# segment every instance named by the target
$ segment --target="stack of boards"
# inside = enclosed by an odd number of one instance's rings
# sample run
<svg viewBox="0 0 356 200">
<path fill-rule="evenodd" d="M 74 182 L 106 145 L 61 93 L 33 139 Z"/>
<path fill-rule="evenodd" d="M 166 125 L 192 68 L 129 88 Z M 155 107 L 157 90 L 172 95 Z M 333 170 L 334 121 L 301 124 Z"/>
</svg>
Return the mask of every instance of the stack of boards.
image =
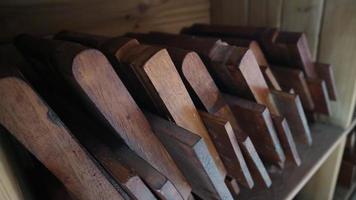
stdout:
<svg viewBox="0 0 356 200">
<path fill-rule="evenodd" d="M 305 149 L 313 143 L 309 126 L 318 114 L 330 115 L 329 100 L 337 100 L 331 65 L 316 63 L 311 59 L 305 34 L 299 33 L 283 32 L 276 29 L 196 24 L 182 30 L 181 35 L 155 32 L 143 34 L 134 33 L 112 38 L 65 31 L 58 33 L 52 40 L 23 34 L 17 37 L 14 44 L 27 63 L 19 65 L 2 64 L 0 68 L 0 122 L 6 132 L 10 133 L 50 171 L 64 185 L 69 198 L 80 200 L 116 199 L 165 200 L 220 199 L 224 200 L 237 199 L 240 189 L 269 188 L 273 185 L 270 176 L 271 172 L 282 171 L 286 164 L 301 165 L 303 161 L 299 158 L 297 144 L 303 144 Z"/>
</svg>

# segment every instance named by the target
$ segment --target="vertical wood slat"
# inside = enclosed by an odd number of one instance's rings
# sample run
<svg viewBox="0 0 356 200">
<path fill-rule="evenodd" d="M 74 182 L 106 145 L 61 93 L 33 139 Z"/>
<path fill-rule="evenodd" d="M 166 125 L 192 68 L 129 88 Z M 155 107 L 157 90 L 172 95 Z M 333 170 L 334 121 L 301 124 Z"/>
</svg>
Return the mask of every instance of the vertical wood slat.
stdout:
<svg viewBox="0 0 356 200">
<path fill-rule="evenodd" d="M 283 13 L 282 20 L 281 29 L 286 31 L 301 32 L 305 32 L 311 51 L 314 60 L 316 58 L 319 39 L 319 35 L 321 26 L 323 10 L 324 6 L 324 0 L 305 0 L 293 1 L 285 0 L 283 6 Z"/>
<path fill-rule="evenodd" d="M 248 21 L 248 6 L 249 0 L 223 0 L 225 1 L 217 0 L 210 0 L 210 13 L 211 23 L 214 24 L 220 24 L 241 25 L 247 25 Z"/>
<path fill-rule="evenodd" d="M 325 3 L 325 7 L 322 26 L 320 34 L 321 34 L 319 47 L 318 60 L 323 62 L 329 63 L 335 68 L 334 73 L 337 89 L 339 93 L 339 98 L 337 102 L 331 102 L 331 108 L 333 115 L 327 120 L 330 122 L 345 127 L 349 126 L 351 122 L 354 110 L 356 99 L 356 83 L 355 79 L 356 73 L 356 58 L 354 53 L 356 49 L 356 40 L 355 36 L 356 30 L 356 5 L 355 1 L 349 0 L 327 0 Z"/>
<path fill-rule="evenodd" d="M 281 21 L 282 10 L 283 2 L 285 0 L 250 0 L 249 2 L 248 19 L 248 25 L 253 26 L 261 26 L 276 27 L 280 27 Z"/>
</svg>

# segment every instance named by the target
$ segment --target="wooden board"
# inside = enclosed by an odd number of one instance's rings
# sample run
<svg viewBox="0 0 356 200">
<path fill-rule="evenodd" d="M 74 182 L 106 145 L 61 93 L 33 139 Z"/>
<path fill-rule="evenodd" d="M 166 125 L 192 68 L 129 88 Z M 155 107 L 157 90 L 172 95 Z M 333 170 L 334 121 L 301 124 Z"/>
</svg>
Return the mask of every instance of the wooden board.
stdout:
<svg viewBox="0 0 356 200">
<path fill-rule="evenodd" d="M 210 7 L 211 9 L 210 11 L 211 23 L 214 24 L 224 24 L 243 25 L 247 25 L 248 21 L 248 7 L 249 1 L 247 0 L 229 0 L 221 1 L 217 0 L 213 0 L 209 2 L 211 3 Z"/>
<path fill-rule="evenodd" d="M 24 36 L 17 40 L 16 44 L 25 54 L 33 59 L 37 59 L 37 69 L 41 67 L 39 64 L 45 62 L 48 57 L 57 58 L 52 60 L 51 66 L 55 68 L 51 70 L 57 70 L 62 74 L 49 74 L 56 80 L 67 80 L 70 87 L 79 94 L 82 102 L 89 106 L 89 110 L 97 116 L 100 112 L 99 118 L 112 127 L 121 138 L 125 141 L 128 146 L 163 174 L 168 177 L 177 188 L 184 199 L 189 197 L 191 189 L 181 173 L 163 146 L 155 136 L 149 124 L 140 110 L 118 77 L 110 64 L 103 54 L 96 50 L 92 49 L 87 49 L 82 46 L 67 42 L 46 40 L 33 38 L 29 36 Z M 62 51 L 52 51 L 57 53 L 46 55 L 49 52 L 56 49 L 65 49 Z M 37 45 L 37 52 L 32 51 L 33 45 Z M 69 59 L 66 63 L 66 58 Z"/>
<path fill-rule="evenodd" d="M 299 138 L 302 141 L 309 145 L 311 145 L 313 140 L 311 135 L 309 126 L 303 109 L 298 95 L 288 93 L 274 90 L 272 90 L 271 95 L 275 102 L 281 114 L 281 116 L 285 117 L 291 130 L 294 135 L 295 138 Z"/>
<path fill-rule="evenodd" d="M 249 170 L 243 157 L 241 150 L 235 137 L 235 134 L 231 126 L 230 122 L 220 117 L 201 111 L 199 113 L 203 120 L 205 125 L 207 128 L 209 133 L 213 139 L 213 141 L 216 146 L 220 156 L 226 167 L 229 176 L 236 178 L 244 187 L 252 188 L 254 184 Z"/>
<path fill-rule="evenodd" d="M 12 76 L 8 76 L 1 79 L 1 96 L 6 97 L 1 99 L 1 122 L 4 126 L 12 134 L 30 151 L 54 173 L 73 194 L 79 199 L 124 199 L 106 177 L 89 155 L 73 137 L 57 116 L 23 80 Z M 75 174 L 81 174 L 80 179 Z M 63 159 L 64 154 L 68 159 Z M 12 88 L 10 91 L 5 88 Z"/>
<path fill-rule="evenodd" d="M 241 189 L 240 196 L 241 199 L 252 199 L 256 200 L 261 199 L 293 199 L 295 196 L 315 173 L 328 157 L 338 146 L 344 137 L 350 130 L 351 127 L 345 130 L 337 127 L 320 123 L 316 123 L 311 128 L 313 136 L 315 140 L 314 144 L 309 148 L 299 143 L 297 147 L 301 157 L 302 163 L 299 167 L 292 163 L 287 164 L 282 173 L 278 172 L 271 174 L 273 184 L 271 188 L 267 189 L 257 189 L 249 190 Z"/>
<path fill-rule="evenodd" d="M 294 90 L 296 94 L 298 94 L 301 100 L 304 109 L 308 111 L 312 111 L 314 108 L 314 102 L 311 95 L 304 75 L 302 71 L 297 69 L 290 69 L 281 67 L 273 66 L 272 69 L 273 72 L 283 89 L 284 91 L 288 91 L 292 88 Z"/>
<path fill-rule="evenodd" d="M 192 186 L 193 192 L 203 199 L 233 199 L 232 195 L 224 182 L 226 177 L 221 176 L 216 164 L 210 154 L 204 141 L 201 137 L 182 128 L 181 128 L 173 123 L 152 114 L 146 114 L 155 132 L 163 143 L 187 178 L 189 182 Z"/>
<path fill-rule="evenodd" d="M 284 117 L 277 116 L 275 115 L 271 115 L 273 122 L 275 128 L 278 135 L 278 137 L 283 148 L 284 152 L 286 156 L 286 161 L 292 162 L 296 164 L 298 167 L 301 163 L 301 160 L 297 149 L 296 148 L 296 143 L 293 136 L 292 135 L 290 129 L 286 120 Z"/>
<path fill-rule="evenodd" d="M 275 130 L 272 119 L 268 110 L 265 106 L 229 95 L 225 95 L 224 97 L 230 106 L 236 118 L 241 124 L 241 128 L 247 132 L 255 146 L 257 151 L 265 163 L 271 164 L 284 168 L 285 156 Z"/>
<path fill-rule="evenodd" d="M 215 147 L 186 89 L 175 67 L 166 50 L 158 47 L 151 46 L 138 45 L 135 47 L 127 50 L 117 59 L 127 64 L 125 67 L 133 71 L 134 75 L 138 78 L 140 82 L 135 84 L 141 84 L 150 99 L 149 100 L 155 107 L 159 114 L 174 122 L 178 125 L 204 138 L 209 150 L 217 165 L 222 176 L 226 176 L 226 171 L 219 157 Z"/>
<path fill-rule="evenodd" d="M 50 35 L 64 29 L 115 36 L 130 31 L 142 31 L 157 30 L 171 32 L 178 32 L 184 26 L 190 25 L 195 22 L 201 22 L 208 23 L 210 17 L 208 0 L 189 0 L 177 1 L 171 0 L 159 2 L 144 2 L 137 0 L 132 1 L 118 0 L 111 0 L 103 2 L 96 0 L 88 2 L 84 0 L 74 0 L 76 1 L 60 0 L 53 1 L 47 0 L 22 0 L 16 1 L 6 0 L 0 2 L 0 19 L 4 22 L 0 36 L 0 42 L 11 41 L 17 34 L 24 33 L 29 33 L 39 35 Z"/>
<path fill-rule="evenodd" d="M 313 58 L 314 59 L 316 58 L 318 47 L 320 30 L 322 22 L 322 18 L 324 5 L 325 0 L 302 0 L 300 1 L 284 1 L 283 6 L 282 24 L 280 25 L 281 30 L 296 32 L 303 32 L 306 34 L 310 47 Z"/>
<path fill-rule="evenodd" d="M 336 85 L 340 97 L 337 102 L 331 102 L 331 113 L 334 113 L 328 120 L 329 122 L 345 127 L 349 126 L 351 122 L 356 100 L 356 84 L 353 80 L 356 74 L 356 69 L 354 66 L 356 59 L 352 53 L 356 47 L 356 40 L 352 39 L 356 31 L 355 20 L 355 13 L 356 5 L 354 1 L 348 0 L 337 1 L 335 0 L 325 1 L 325 6 L 321 28 L 320 37 L 318 59 L 319 62 L 329 63 L 335 67 L 334 73 Z"/>
</svg>

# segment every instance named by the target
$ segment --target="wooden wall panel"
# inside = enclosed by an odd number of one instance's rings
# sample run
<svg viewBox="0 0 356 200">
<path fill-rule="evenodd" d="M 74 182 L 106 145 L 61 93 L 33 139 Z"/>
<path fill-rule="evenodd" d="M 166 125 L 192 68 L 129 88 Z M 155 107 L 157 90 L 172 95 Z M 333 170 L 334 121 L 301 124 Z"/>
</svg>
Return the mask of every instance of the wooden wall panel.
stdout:
<svg viewBox="0 0 356 200">
<path fill-rule="evenodd" d="M 354 0 L 326 0 L 320 39 L 318 58 L 319 61 L 332 64 L 334 68 L 335 81 L 339 94 L 339 98 L 337 102 L 331 102 L 332 115 L 329 121 L 335 124 L 345 127 L 349 126 L 351 122 L 354 110 L 356 97 L 356 58 L 355 54 L 356 48 L 356 4 Z"/>
<path fill-rule="evenodd" d="M 283 10 L 282 23 L 280 29 L 288 31 L 305 32 L 307 37 L 313 58 L 315 59 L 317 51 L 320 30 L 322 17 L 324 4 L 324 0 L 301 0 L 295 1 L 285 0 L 283 4 Z"/>
<path fill-rule="evenodd" d="M 19 0 L 5 0 L 0 2 L 0 42 L 7 42 L 16 35 L 24 32 L 42 35 L 52 34 L 63 29 L 67 29 L 114 36 L 131 31 L 136 31 L 143 32 L 151 30 L 171 32 L 178 32 L 182 27 L 198 22 L 205 23 L 209 23 L 209 0 L 145 0 L 132 0 L 128 1 L 122 0 L 107 0 L 103 1 L 97 0 Z"/>
<path fill-rule="evenodd" d="M 249 0 L 210 0 L 211 8 L 211 14 L 210 12 L 211 19 L 211 23 L 214 24 L 241 25 L 247 25 L 248 23 L 248 6 Z"/>
<path fill-rule="evenodd" d="M 248 24 L 252 26 L 261 26 L 276 27 L 280 27 L 282 10 L 283 2 L 283 0 L 249 0 L 249 5 Z"/>
</svg>

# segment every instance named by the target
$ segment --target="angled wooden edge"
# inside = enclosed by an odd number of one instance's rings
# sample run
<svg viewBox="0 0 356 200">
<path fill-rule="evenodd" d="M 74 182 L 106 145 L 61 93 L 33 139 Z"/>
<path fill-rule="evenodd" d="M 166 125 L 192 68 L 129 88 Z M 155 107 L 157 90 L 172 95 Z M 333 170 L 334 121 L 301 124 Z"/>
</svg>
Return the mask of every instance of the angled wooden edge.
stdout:
<svg viewBox="0 0 356 200">
<path fill-rule="evenodd" d="M 314 104 L 308 85 L 304 76 L 304 74 L 301 70 L 297 69 L 293 69 L 285 67 L 276 66 L 272 66 L 272 70 L 273 72 L 283 89 L 283 91 L 287 92 L 291 89 L 293 89 L 294 90 L 296 94 L 298 94 L 301 100 L 303 107 L 306 111 L 313 111 L 314 109 Z"/>
<path fill-rule="evenodd" d="M 143 180 L 159 199 L 166 200 L 174 199 L 175 200 L 180 200 L 184 199 L 172 182 L 148 163 L 137 155 L 131 150 L 125 146 L 122 145 L 118 147 L 111 145 L 112 150 L 114 153 L 117 160 L 122 163 L 130 169 L 136 172 Z M 129 186 L 136 188 L 135 192 L 139 192 L 142 198 L 150 198 L 147 196 L 143 196 L 142 192 L 137 186 L 135 182 L 131 182 Z"/>
<path fill-rule="evenodd" d="M 12 134 L 50 170 L 54 174 L 59 178 L 69 191 L 79 199 L 98 199 L 102 198 L 113 199 L 124 199 L 107 178 L 104 172 L 99 168 L 91 157 L 73 137 L 69 131 L 53 111 L 49 108 L 29 85 L 22 80 L 16 77 L 5 77 L 0 80 L 1 93 L 0 108 L 1 112 L 0 119 L 1 124 Z M 63 159 L 64 154 L 68 159 Z M 81 174 L 80 179 L 76 174 Z"/>
<path fill-rule="evenodd" d="M 228 176 L 226 176 L 225 181 L 225 183 L 230 191 L 234 199 L 238 199 L 238 195 L 240 191 L 240 189 L 236 180 L 237 179 L 232 178 Z"/>
<path fill-rule="evenodd" d="M 228 105 L 225 105 L 217 111 L 213 113 L 214 115 L 222 118 L 228 120 L 231 125 L 238 143 L 249 169 L 254 181 L 255 185 L 262 187 L 269 187 L 271 184 L 270 178 L 266 170 L 265 166 L 262 162 L 260 156 L 257 152 L 255 147 L 250 138 L 241 128 L 233 113 Z"/>
<path fill-rule="evenodd" d="M 285 155 L 283 151 L 276 132 L 269 112 L 266 106 L 232 96 L 228 95 L 224 95 L 225 100 L 226 100 L 235 116 L 241 127 L 250 137 L 252 141 L 255 146 L 258 153 L 261 157 L 264 162 L 270 164 L 283 168 L 285 160 Z"/>
<path fill-rule="evenodd" d="M 126 50 L 131 52 L 121 57 L 122 62 L 125 62 L 131 70 L 132 68 L 133 74 L 140 80 L 134 84 L 141 84 L 158 112 L 157 113 L 174 122 L 178 125 L 204 138 L 204 140 L 222 175 L 226 175 L 226 170 L 221 161 L 214 145 L 189 95 L 187 90 L 174 65 L 167 50 L 158 47 L 141 45 L 135 48 Z"/>
<path fill-rule="evenodd" d="M 272 183 L 271 177 L 269 175 L 256 150 L 250 138 L 248 136 L 245 141 L 241 142 L 239 142 L 240 147 L 242 151 L 247 164 L 254 181 L 256 187 L 268 188 L 271 187 Z"/>
<path fill-rule="evenodd" d="M 287 121 L 291 131 L 293 133 L 294 137 L 298 138 L 305 143 L 309 145 L 313 144 L 312 143 L 312 138 L 310 129 L 303 109 L 298 95 L 288 93 L 280 91 L 272 90 L 271 93 L 271 97 L 275 102 L 279 109 L 281 113 L 281 116 L 285 117 Z"/>
<path fill-rule="evenodd" d="M 306 80 L 315 106 L 314 109 L 316 113 L 321 114 L 327 115 L 331 115 L 330 101 L 327 90 L 326 85 L 324 80 L 318 79 L 313 79 L 307 78 Z"/>
<path fill-rule="evenodd" d="M 270 68 L 271 67 L 265 66 L 260 66 L 261 71 L 264 77 L 269 88 L 276 90 L 281 91 L 282 89 L 274 74 Z"/>
<path fill-rule="evenodd" d="M 240 148 L 239 145 L 229 121 L 215 115 L 200 111 L 199 113 L 203 120 L 208 131 L 211 136 L 220 156 L 226 167 L 228 176 L 232 177 L 237 179 L 239 183 L 245 187 L 249 188 L 253 187 L 254 183 Z"/>
<path fill-rule="evenodd" d="M 319 78 L 325 81 L 328 93 L 329 96 L 331 100 L 337 100 L 337 92 L 335 80 L 333 70 L 331 65 L 329 64 L 319 63 L 315 63 L 315 68 Z"/>
<path fill-rule="evenodd" d="M 104 55 L 98 51 L 93 49 L 87 49 L 80 45 L 62 41 L 55 41 L 36 38 L 29 36 L 16 39 L 16 44 L 27 57 L 31 60 L 35 60 L 34 65 L 37 70 L 48 73 L 54 80 L 68 84 L 70 90 L 74 92 L 93 114 L 113 128 L 118 136 L 122 137 L 128 146 L 168 178 L 177 188 L 185 200 L 189 197 L 191 189 L 183 176 L 166 150 L 152 131 L 150 126 L 143 114 L 136 104 Z M 42 67 L 39 63 L 43 63 Z M 59 72 L 58 74 L 52 71 Z"/>
<path fill-rule="evenodd" d="M 316 78 L 318 77 L 310 51 L 307 39 L 305 34 L 300 32 L 294 32 L 280 31 L 277 36 L 275 42 L 279 45 L 283 45 L 285 46 L 289 56 L 288 63 L 289 66 L 296 67 L 303 70 L 307 77 L 310 78 Z"/>
<path fill-rule="evenodd" d="M 175 160 L 177 164 L 185 175 L 192 186 L 193 192 L 203 199 L 233 199 L 233 198 L 225 183 L 224 184 L 225 177 L 221 175 L 218 168 L 208 150 L 203 139 L 198 135 L 181 128 L 173 123 L 152 114 L 146 114 L 156 134 L 164 144 L 167 149 Z"/>
<path fill-rule="evenodd" d="M 286 161 L 292 162 L 296 164 L 298 166 L 300 165 L 302 161 L 301 161 L 294 139 L 292 135 L 288 124 L 285 118 L 280 116 L 275 115 L 271 115 L 273 122 L 275 128 L 279 139 L 286 156 Z"/>
</svg>

